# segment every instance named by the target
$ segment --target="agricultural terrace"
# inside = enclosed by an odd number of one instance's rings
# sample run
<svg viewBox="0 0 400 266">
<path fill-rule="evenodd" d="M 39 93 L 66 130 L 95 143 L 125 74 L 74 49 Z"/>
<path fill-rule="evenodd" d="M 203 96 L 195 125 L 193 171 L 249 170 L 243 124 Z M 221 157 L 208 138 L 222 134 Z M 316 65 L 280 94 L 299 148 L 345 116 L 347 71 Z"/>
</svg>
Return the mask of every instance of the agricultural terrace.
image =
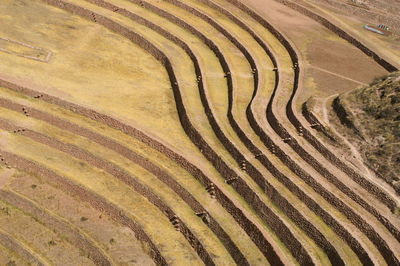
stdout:
<svg viewBox="0 0 400 266">
<path fill-rule="evenodd" d="M 400 199 L 394 188 L 380 179 L 362 163 L 362 158 L 342 149 L 332 136 L 327 115 L 335 95 L 365 84 L 400 67 L 395 34 L 388 38 L 361 31 L 364 16 L 352 13 L 358 21 L 351 20 L 348 9 L 340 13 L 335 6 L 357 9 L 365 7 L 336 1 L 247 0 L 2 0 L 0 11 L 0 265 L 390 265 L 400 265 Z M 382 1 L 369 1 L 374 12 L 381 12 Z"/>
</svg>

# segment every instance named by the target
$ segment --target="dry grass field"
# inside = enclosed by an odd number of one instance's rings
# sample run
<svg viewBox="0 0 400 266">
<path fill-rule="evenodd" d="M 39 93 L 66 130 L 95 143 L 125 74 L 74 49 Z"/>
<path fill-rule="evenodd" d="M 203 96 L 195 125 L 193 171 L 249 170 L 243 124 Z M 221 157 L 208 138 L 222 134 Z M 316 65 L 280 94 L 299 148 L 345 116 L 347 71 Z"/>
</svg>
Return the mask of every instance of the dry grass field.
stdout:
<svg viewBox="0 0 400 266">
<path fill-rule="evenodd" d="M 362 29 L 363 24 L 376 23 L 379 15 L 368 21 L 368 13 L 357 11 L 360 6 L 342 1 L 278 0 L 1 0 L 0 9 L 0 265 L 361 265 L 400 265 L 400 198 L 395 186 L 386 182 L 366 164 L 358 149 L 342 133 L 330 113 L 337 95 L 372 82 L 376 78 L 400 68 L 399 36 L 394 29 L 391 36 L 382 36 Z M 389 22 L 396 27 L 398 3 L 368 0 L 369 12 L 393 14 Z"/>
</svg>

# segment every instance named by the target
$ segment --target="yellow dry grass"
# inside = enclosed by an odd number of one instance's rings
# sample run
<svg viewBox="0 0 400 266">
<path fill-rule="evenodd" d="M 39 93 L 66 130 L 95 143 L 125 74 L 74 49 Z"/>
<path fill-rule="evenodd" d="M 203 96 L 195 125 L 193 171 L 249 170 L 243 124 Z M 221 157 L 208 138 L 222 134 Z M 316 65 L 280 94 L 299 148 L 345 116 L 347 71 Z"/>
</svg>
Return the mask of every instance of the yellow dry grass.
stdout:
<svg viewBox="0 0 400 266">
<path fill-rule="evenodd" d="M 18 254 L 14 251 L 2 245 L 0 245 L 0 263 L 3 265 L 7 265 L 7 263 L 14 263 L 17 265 L 24 265 L 29 263 L 29 261 L 25 260 Z"/>
<path fill-rule="evenodd" d="M 146 255 L 149 251 L 147 245 L 137 240 L 133 232 L 125 226 L 119 224 L 103 213 L 96 210 L 90 205 L 60 189 L 52 186 L 40 176 L 19 172 L 14 175 L 12 182 L 8 185 L 6 189 L 34 202 L 39 207 L 56 216 L 60 219 L 67 220 L 69 223 L 78 228 L 83 235 L 105 251 L 114 259 L 112 262 L 124 265 L 131 263 L 138 265 L 154 265 L 153 261 Z M 88 218 L 82 222 L 82 217 Z"/>
<path fill-rule="evenodd" d="M 84 187 L 89 191 L 96 194 L 123 211 L 131 218 L 138 223 L 149 236 L 165 257 L 170 265 L 192 264 L 196 265 L 199 261 L 197 255 L 180 233 L 174 230 L 169 221 L 159 210 L 146 199 L 129 188 L 120 181 L 117 180 L 100 169 L 96 169 L 81 161 L 72 158 L 60 152 L 22 136 L 15 135 L 2 131 L 1 134 L 2 138 L 1 149 L 18 154 L 26 159 L 35 161 L 42 165 L 67 178 L 76 184 Z M 180 256 L 175 255 L 176 250 L 180 250 Z M 37 156 L 42 153 L 45 156 Z"/>
<path fill-rule="evenodd" d="M 34 217 L 25 214 L 20 210 L 11 205 L 7 204 L 6 202 L 0 201 L 0 230 L 6 233 L 18 242 L 21 246 L 25 246 L 32 251 L 35 256 L 45 263 L 54 264 L 58 262 L 69 263 L 77 265 L 95 265 L 80 250 L 70 243 L 65 240 L 62 234 L 58 234 L 37 221 Z"/>
<path fill-rule="evenodd" d="M 295 265 L 297 261 L 280 238 L 279 232 L 274 231 L 220 174 L 192 142 L 183 129 L 178 113 L 173 92 L 165 67 L 143 48 L 101 25 L 46 4 L 40 0 L 4 0 L 5 5 L 0 5 L 0 78 L 62 99 L 107 115 L 135 128 L 179 154 L 204 172 L 259 230 L 285 263 Z M 117 208 L 140 226 L 150 238 L 169 265 L 203 265 L 200 256 L 181 232 L 177 232 L 165 214 L 147 199 L 113 175 L 71 155 L 16 133 L 0 130 L 0 149 L 38 163 Z M 169 58 L 176 75 L 185 108 L 194 127 L 223 160 L 281 220 L 283 224 L 300 243 L 316 264 L 331 265 L 324 250 L 271 199 L 238 164 L 218 138 L 208 121 L 200 96 L 194 64 L 184 49 L 161 34 L 112 10 L 105 9 L 84 0 L 64 0 L 106 17 L 149 41 Z M 220 62 L 212 50 L 195 34 L 138 4 L 125 0 L 107 0 L 107 2 L 141 16 L 182 40 L 192 49 L 202 70 L 205 93 L 215 118 L 225 135 L 271 184 L 325 236 L 345 261 L 355 265 L 362 264 L 347 243 L 299 198 L 269 173 L 240 140 L 227 118 L 228 106 L 228 86 Z M 32 173 L 24 173 L 0 168 L 0 185 L 1 189 L 14 192 L 54 215 L 66 220 L 114 259 L 124 265 L 132 262 L 145 265 L 153 263 L 148 256 L 149 247 L 136 239 L 130 230 L 107 217 L 100 230 L 93 229 L 101 218 L 91 206 L 78 200 L 59 187 L 54 187 Z M 206 192 L 204 186 L 178 163 L 156 149 L 125 133 L 55 105 L 0 87 L 0 97 L 28 106 L 75 124 L 121 144 L 163 170 L 192 195 L 226 232 L 251 265 L 269 265 L 267 259 L 234 218 Z M 32 130 L 66 144 L 70 144 L 120 168 L 149 190 L 175 213 L 201 243 L 216 265 L 234 265 L 235 261 L 229 251 L 217 236 L 176 192 L 151 173 L 117 152 L 105 147 L 91 139 L 74 134 L 66 128 L 61 128 L 0 106 L 0 119 L 19 127 Z M 356 228 L 345 216 L 325 200 L 265 147 L 248 122 L 245 111 L 253 95 L 254 80 L 249 62 L 235 45 L 215 28 L 198 17 L 168 1 L 145 0 L 188 23 L 211 39 L 219 48 L 231 69 L 233 80 L 233 115 L 250 140 L 265 153 L 275 166 L 304 192 L 326 209 L 347 228 Z M 0 200 L 0 210 L 3 205 L 11 209 L 14 216 L 0 214 L 0 230 L 6 230 L 34 254 L 49 263 L 66 262 L 69 257 L 74 265 L 90 265 L 90 261 L 63 237 L 36 221 L 27 227 L 27 221 L 34 219 Z M 184 3 L 207 15 L 246 46 L 259 68 L 259 91 L 253 103 L 256 118 L 269 134 L 275 134 L 266 120 L 265 110 L 275 82 L 272 61 L 249 33 L 203 1 L 185 0 Z M 275 101 L 278 116 L 283 116 L 284 107 L 293 87 L 293 71 L 288 51 L 270 32 L 247 14 L 223 0 L 212 0 L 248 25 L 269 47 L 278 60 L 281 78 L 280 88 Z M 356 238 L 376 262 L 384 261 L 375 245 L 356 229 Z M 25 261 L 0 244 L 0 263 L 2 254 L 18 262 Z M 303 160 L 289 148 L 283 148 L 292 158 L 302 164 Z M 48 247 L 48 238 L 57 238 L 57 245 Z M 61 200 L 71 207 L 70 211 L 56 204 Z M 283 119 L 285 127 L 293 131 L 293 125 Z M 79 219 L 85 215 L 91 218 L 85 224 Z M 300 50 L 307 50 L 309 44 L 306 39 Z M 330 41 L 339 42 L 338 38 L 328 35 Z M 46 200 L 46 193 L 52 193 L 52 200 Z M 307 169 L 314 177 L 316 171 Z"/>
<path fill-rule="evenodd" d="M 92 108 L 100 112 L 108 114 L 128 123 L 133 123 L 139 126 L 155 135 L 167 132 L 169 137 L 182 138 L 182 142 L 191 145 L 185 136 L 178 119 L 171 90 L 166 72 L 162 65 L 143 49 L 124 38 L 100 26 L 56 8 L 44 4 L 40 1 L 25 1 L 23 6 L 17 3 L 0 6 L 0 14 L 15 14 L 2 18 L 0 29 L 1 35 L 11 39 L 24 42 L 50 50 L 54 54 L 52 60 L 48 63 L 39 62 L 5 53 L 0 53 L 1 66 L 0 71 L 12 79 L 26 85 L 75 103 Z"/>
<path fill-rule="evenodd" d="M 129 72 L 129 79 L 121 74 L 121 69 L 114 69 L 107 59 L 107 53 L 113 53 L 108 56 L 114 60 L 123 54 L 123 62 L 117 60 L 116 65 L 123 65 L 132 61 L 141 65 L 139 67 L 153 65 L 152 71 L 162 72 L 160 64 L 149 59 L 143 64 L 132 58 L 143 58 L 144 51 L 127 41 L 122 42 L 119 37 L 109 33 L 99 27 L 75 17 L 74 26 L 82 24 L 82 28 L 86 28 L 97 35 L 97 41 L 102 40 L 98 44 L 93 36 L 74 35 L 75 39 L 86 39 L 86 43 L 82 41 L 78 44 L 71 41 L 65 43 L 64 47 L 56 49 L 50 46 L 56 56 L 49 64 L 34 68 L 28 66 L 15 68 L 14 78 L 32 81 L 41 87 L 46 87 L 45 92 L 112 115 L 126 121 L 142 120 L 144 111 L 139 107 L 129 108 L 132 96 L 128 96 L 121 91 L 116 97 L 113 92 L 118 84 L 118 91 L 122 88 L 129 88 L 132 84 L 113 83 L 111 88 L 110 80 L 124 82 L 130 79 L 136 82 L 135 73 Z M 177 72 L 178 78 L 181 82 L 182 92 L 187 105 L 190 117 L 197 117 L 194 121 L 201 133 L 211 145 L 222 153 L 224 158 L 231 162 L 231 166 L 236 164 L 216 138 L 211 128 L 204 125 L 207 120 L 204 115 L 195 81 L 195 75 L 193 69 L 186 66 L 191 66 L 190 60 L 180 48 L 170 49 L 173 45 L 169 42 L 159 37 L 157 33 L 152 32 L 142 26 L 117 15 L 94 6 L 85 2 L 77 2 L 71 1 L 112 18 L 142 34 L 148 38 L 155 44 L 166 51 L 170 58 L 179 58 L 179 64 L 177 60 L 172 60 L 173 65 Z M 155 15 L 150 15 L 151 18 L 170 31 L 188 41 L 195 51 L 200 51 L 200 63 L 207 68 L 205 83 L 208 88 L 213 106 L 219 115 L 226 113 L 227 103 L 227 89 L 223 74 L 215 56 L 209 49 L 194 36 L 174 25 L 163 20 Z M 184 138 L 182 131 L 179 126 L 173 127 L 180 129 L 178 134 L 172 133 L 170 129 L 160 128 L 160 122 L 152 116 L 150 120 L 157 123 L 148 123 L 139 126 L 145 129 L 149 129 L 159 136 L 163 132 L 168 132 L 168 137 L 174 136 Z M 69 78 L 68 85 L 58 74 L 66 75 L 65 70 L 69 69 L 71 64 L 82 70 L 76 78 L 73 74 L 73 80 Z M 135 86 L 146 88 L 157 87 L 158 92 L 162 89 L 159 84 L 168 84 L 167 79 L 162 82 L 158 80 L 153 82 L 158 84 L 140 84 L 141 80 Z M 252 88 L 252 80 L 249 75 L 244 73 L 245 78 L 239 79 L 238 84 L 244 88 Z M 214 29 L 196 18 L 191 18 L 191 23 L 207 27 L 210 36 L 219 34 Z M 232 58 L 227 58 L 240 64 L 239 68 L 248 68 L 247 62 L 237 54 Z M 153 100 L 155 97 L 146 89 L 145 94 L 141 93 L 135 94 L 135 99 L 141 99 L 141 104 L 146 97 Z M 225 51 L 230 49 L 235 50 L 231 43 L 226 39 L 217 43 L 224 47 Z M 40 76 L 44 74 L 51 76 L 50 80 L 46 80 L 46 86 L 40 86 Z M 260 194 L 264 194 L 247 176 L 248 183 Z M 240 143 L 234 132 L 228 130 L 228 137 L 236 139 L 236 143 Z M 178 11 L 179 16 L 190 16 L 186 11 Z M 128 50 L 138 53 L 131 56 L 123 52 Z M 96 87 L 96 94 L 93 98 L 93 91 L 88 89 Z M 74 47 L 74 54 L 69 51 L 69 47 Z M 87 89 L 82 91 L 82 80 Z M 57 12 L 53 8 L 45 7 L 53 12 Z M 87 50 L 96 45 L 96 50 Z M 168 121 L 168 125 L 173 124 L 163 117 L 163 121 Z M 40 73 L 27 73 L 27 67 L 32 72 Z M 178 121 L 176 116 L 170 120 Z M 227 123 L 224 119 L 220 119 L 222 123 Z M 263 196 L 264 201 L 269 202 L 267 198 Z M 110 40 L 110 35 L 117 40 Z M 279 243 L 278 239 L 274 237 L 275 242 Z M 167 91 L 171 99 L 171 91 Z M 109 71 L 104 74 L 104 68 Z M 159 107 L 158 102 L 153 105 Z M 155 112 L 153 107 L 150 112 Z M 122 5 L 121 0 L 117 4 Z M 52 29 L 53 32 L 60 29 Z M 27 65 L 31 63 L 21 62 Z M 231 128 L 227 124 L 225 128 Z M 146 115 L 149 110 L 145 109 Z M 107 35 L 105 39 L 102 35 Z M 116 77 L 116 73 L 121 76 Z M 165 136 L 161 136 L 164 141 Z M 95 60 L 100 58 L 101 53 L 101 60 Z M 77 61 L 73 61 L 75 57 Z"/>
<path fill-rule="evenodd" d="M 29 126 L 18 121 L 24 120 L 24 116 L 20 114 L 1 108 L 0 109 L 1 117 L 15 125 L 20 126 L 26 129 L 30 129 L 55 139 L 64 143 L 68 143 L 87 151 L 91 154 L 102 159 L 112 163 L 125 171 L 142 184 L 149 188 L 167 205 L 173 210 L 203 244 L 206 249 L 213 251 L 216 263 L 222 264 L 226 263 L 231 264 L 234 262 L 222 244 L 209 228 L 203 223 L 201 219 L 197 217 L 192 209 L 171 189 L 152 174 L 119 154 L 93 142 L 86 138 L 75 135 L 39 121 L 30 122 Z M 208 194 L 203 191 L 203 198 Z"/>
<path fill-rule="evenodd" d="M 209 196 L 204 189 L 192 176 L 162 154 L 154 150 L 137 140 L 124 134 L 121 132 L 102 125 L 89 119 L 82 117 L 71 112 L 53 105 L 40 101 L 33 101 L 28 97 L 16 93 L 4 88 L 0 88 L 1 93 L 3 97 L 18 103 L 33 107 L 45 112 L 48 112 L 56 116 L 98 133 L 124 145 L 139 154 L 148 158 L 153 163 L 161 167 L 168 172 L 204 206 L 210 213 L 224 228 L 230 235 L 234 241 L 244 253 L 249 255 L 250 260 L 257 262 L 264 259 L 254 244 L 226 211 L 218 204 L 211 200 Z M 264 222 L 261 221 L 244 200 L 241 200 L 231 187 L 227 185 L 219 178 L 213 180 L 222 187 L 227 194 L 233 199 L 236 205 L 241 206 L 251 219 L 255 219 L 255 223 L 263 227 Z M 32 118 L 26 119 L 20 116 L 19 121 L 25 127 L 30 127 L 32 123 Z M 204 167 L 210 177 L 218 177 L 214 169 L 206 165 Z M 202 163 L 199 161 L 196 166 L 202 167 Z"/>
</svg>

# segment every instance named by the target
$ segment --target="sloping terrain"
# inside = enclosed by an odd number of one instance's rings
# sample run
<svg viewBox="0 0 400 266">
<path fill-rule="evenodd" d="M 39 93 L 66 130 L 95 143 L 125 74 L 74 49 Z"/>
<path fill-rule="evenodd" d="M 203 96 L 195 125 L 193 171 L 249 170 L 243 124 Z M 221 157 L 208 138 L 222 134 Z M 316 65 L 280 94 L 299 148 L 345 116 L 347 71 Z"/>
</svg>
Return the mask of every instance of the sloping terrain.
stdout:
<svg viewBox="0 0 400 266">
<path fill-rule="evenodd" d="M 396 66 L 320 14 L 294 1 L 243 2 L 236 0 L 6 0 L 0 7 L 0 214 L 0 262 L 9 265 L 213 265 L 400 265 L 400 221 L 396 211 L 400 204 L 400 199 L 393 188 L 382 184 L 337 154 L 337 148 L 318 134 L 321 124 L 311 112 L 302 112 L 301 105 L 311 95 L 325 96 L 343 91 L 350 85 L 369 82 L 376 73 L 383 75 L 396 70 Z M 359 65 L 365 65 L 365 71 L 356 71 Z"/>
<path fill-rule="evenodd" d="M 400 170 L 398 162 L 400 161 L 399 155 L 400 129 L 400 78 L 399 73 L 394 73 L 388 76 L 380 78 L 376 80 L 368 87 L 364 87 L 339 96 L 334 101 L 334 107 L 341 122 L 345 125 L 353 130 L 353 135 L 359 136 L 352 141 L 358 140 L 359 148 L 365 159 L 371 168 L 379 175 L 394 186 L 396 190 L 400 193 L 399 177 Z"/>
</svg>

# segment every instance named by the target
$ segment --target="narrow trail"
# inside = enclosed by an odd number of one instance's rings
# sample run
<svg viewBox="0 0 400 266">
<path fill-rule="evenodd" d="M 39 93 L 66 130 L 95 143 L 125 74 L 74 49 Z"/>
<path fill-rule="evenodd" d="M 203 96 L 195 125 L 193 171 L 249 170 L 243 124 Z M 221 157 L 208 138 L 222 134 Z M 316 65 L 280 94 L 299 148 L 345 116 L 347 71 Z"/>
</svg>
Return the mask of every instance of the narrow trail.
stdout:
<svg viewBox="0 0 400 266">
<path fill-rule="evenodd" d="M 351 78 L 334 72 L 321 68 L 320 67 L 308 64 L 307 64 L 303 67 L 308 68 L 310 68 L 315 69 L 322 72 L 327 73 L 334 76 L 338 77 L 342 79 L 350 81 L 359 85 L 365 86 L 369 84 L 364 83 L 360 81 L 355 80 Z"/>
</svg>

